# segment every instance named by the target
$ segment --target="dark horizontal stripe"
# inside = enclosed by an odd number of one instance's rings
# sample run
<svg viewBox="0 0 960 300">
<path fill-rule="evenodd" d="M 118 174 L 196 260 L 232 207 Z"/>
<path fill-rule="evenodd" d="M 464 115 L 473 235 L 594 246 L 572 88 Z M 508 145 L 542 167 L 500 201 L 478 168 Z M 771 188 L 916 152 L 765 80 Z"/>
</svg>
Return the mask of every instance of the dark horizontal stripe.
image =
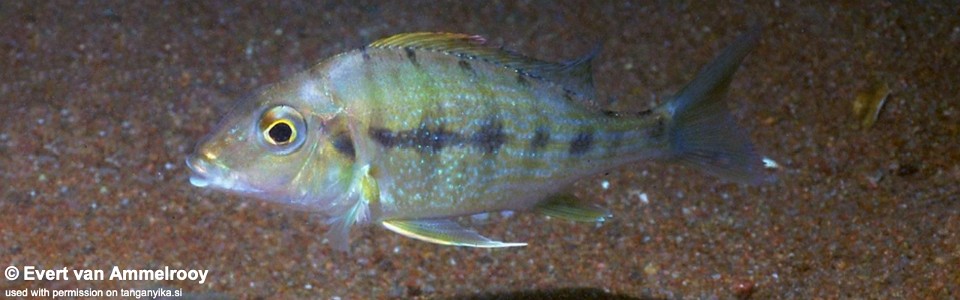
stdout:
<svg viewBox="0 0 960 300">
<path fill-rule="evenodd" d="M 471 140 L 472 144 L 487 153 L 496 153 L 499 149 L 506 141 L 506 137 L 503 131 L 503 124 L 498 119 L 490 118 L 484 122 L 479 131 L 474 134 Z"/>
<path fill-rule="evenodd" d="M 569 154 L 576 156 L 582 155 L 590 151 L 593 146 L 593 132 L 585 131 L 578 134 L 570 143 Z"/>
<path fill-rule="evenodd" d="M 437 127 L 426 126 L 430 122 L 423 122 L 415 129 L 395 131 L 379 127 L 371 127 L 368 131 L 368 135 L 376 142 L 386 148 L 413 148 L 425 153 L 438 153 L 447 147 L 456 146 L 472 146 L 486 153 L 496 154 L 502 146 L 506 143 L 507 139 L 503 124 L 498 118 L 488 118 L 477 131 L 470 135 L 466 135 L 446 130 L 443 126 Z"/>
<path fill-rule="evenodd" d="M 423 123 L 418 128 L 414 129 L 395 132 L 385 128 L 371 128 L 368 132 L 372 139 L 382 146 L 388 148 L 414 148 L 421 152 L 432 153 L 440 152 L 445 147 L 462 143 L 463 137 L 457 133 L 447 131 L 443 128 L 430 128 Z"/>
<path fill-rule="evenodd" d="M 531 146 L 532 150 L 537 151 L 544 148 L 549 143 L 550 137 L 550 132 L 547 128 L 543 127 L 538 127 L 535 132 L 533 137 L 531 141 Z"/>
</svg>

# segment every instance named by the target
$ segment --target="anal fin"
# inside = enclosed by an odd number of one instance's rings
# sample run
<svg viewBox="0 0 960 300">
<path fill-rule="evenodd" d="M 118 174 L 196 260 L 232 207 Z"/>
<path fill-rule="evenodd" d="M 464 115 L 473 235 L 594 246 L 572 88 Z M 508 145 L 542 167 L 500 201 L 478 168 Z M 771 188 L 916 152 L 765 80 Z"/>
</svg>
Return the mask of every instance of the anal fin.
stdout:
<svg viewBox="0 0 960 300">
<path fill-rule="evenodd" d="M 547 216 L 579 222 L 603 222 L 608 218 L 612 217 L 612 214 L 607 210 L 596 205 L 584 202 L 570 194 L 558 194 L 537 205 L 534 209 L 538 212 Z"/>
<path fill-rule="evenodd" d="M 428 220 L 393 220 L 383 221 L 382 225 L 388 229 L 399 234 L 412 238 L 428 242 L 444 245 L 461 246 L 483 248 L 496 248 L 526 246 L 526 243 L 507 243 L 499 241 L 495 241 L 481 235 L 472 229 L 464 228 L 455 222 L 450 220 L 434 219 Z"/>
</svg>

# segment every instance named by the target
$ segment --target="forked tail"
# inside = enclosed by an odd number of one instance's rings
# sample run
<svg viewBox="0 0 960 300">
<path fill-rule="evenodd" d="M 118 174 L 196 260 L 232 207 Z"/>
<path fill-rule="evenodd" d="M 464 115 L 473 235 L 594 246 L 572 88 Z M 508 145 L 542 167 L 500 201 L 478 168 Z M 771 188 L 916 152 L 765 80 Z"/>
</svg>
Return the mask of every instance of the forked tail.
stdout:
<svg viewBox="0 0 960 300">
<path fill-rule="evenodd" d="M 670 143 L 670 157 L 681 162 L 722 178 L 743 183 L 759 183 L 762 177 L 762 162 L 745 133 L 735 123 L 726 108 L 723 99 L 732 77 L 743 59 L 756 45 L 759 39 L 759 27 L 755 27 L 738 38 L 735 43 L 727 48 L 712 62 L 703 68 L 699 74 L 672 100 L 661 107 L 672 117 L 668 128 Z"/>
</svg>

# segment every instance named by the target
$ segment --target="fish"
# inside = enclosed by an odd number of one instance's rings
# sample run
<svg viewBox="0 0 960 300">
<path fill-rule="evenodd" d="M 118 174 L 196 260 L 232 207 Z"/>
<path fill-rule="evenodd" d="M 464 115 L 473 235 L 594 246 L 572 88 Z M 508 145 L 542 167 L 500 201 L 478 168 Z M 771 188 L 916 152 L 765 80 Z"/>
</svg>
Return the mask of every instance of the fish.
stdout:
<svg viewBox="0 0 960 300">
<path fill-rule="evenodd" d="M 323 60 L 310 68 L 262 88 L 238 102 L 186 159 L 192 185 L 289 205 L 315 213 L 327 223 L 326 241 L 335 249 L 349 251 L 351 228 L 376 224 L 403 236 L 442 245 L 488 248 L 527 246 L 525 242 L 505 242 L 491 239 L 455 221 L 456 217 L 503 211 L 527 211 L 579 222 L 602 222 L 613 216 L 607 209 L 575 197 L 569 187 L 579 179 L 643 160 L 677 162 L 733 182 L 752 184 L 760 182 L 762 165 L 751 140 L 733 120 L 723 101 L 731 79 L 744 58 L 759 42 L 759 29 L 745 32 L 708 64 L 678 93 L 657 107 L 637 112 L 607 110 L 596 98 L 590 65 L 597 51 L 566 62 L 547 62 L 491 45 L 483 37 L 468 34 L 423 32 L 398 34 Z"/>
</svg>

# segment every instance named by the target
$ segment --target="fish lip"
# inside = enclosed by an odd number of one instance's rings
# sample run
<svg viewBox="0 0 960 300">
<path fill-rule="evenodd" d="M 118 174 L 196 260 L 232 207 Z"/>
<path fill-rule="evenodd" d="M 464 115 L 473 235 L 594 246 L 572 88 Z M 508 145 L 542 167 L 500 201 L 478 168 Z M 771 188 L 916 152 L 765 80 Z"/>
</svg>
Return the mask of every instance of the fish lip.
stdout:
<svg viewBox="0 0 960 300">
<path fill-rule="evenodd" d="M 215 177 L 211 173 L 211 164 L 196 155 L 191 155 L 186 158 L 185 162 L 187 166 L 191 171 L 191 175 L 189 180 L 192 185 L 199 187 L 205 187 L 211 184 L 211 177 Z"/>
</svg>

